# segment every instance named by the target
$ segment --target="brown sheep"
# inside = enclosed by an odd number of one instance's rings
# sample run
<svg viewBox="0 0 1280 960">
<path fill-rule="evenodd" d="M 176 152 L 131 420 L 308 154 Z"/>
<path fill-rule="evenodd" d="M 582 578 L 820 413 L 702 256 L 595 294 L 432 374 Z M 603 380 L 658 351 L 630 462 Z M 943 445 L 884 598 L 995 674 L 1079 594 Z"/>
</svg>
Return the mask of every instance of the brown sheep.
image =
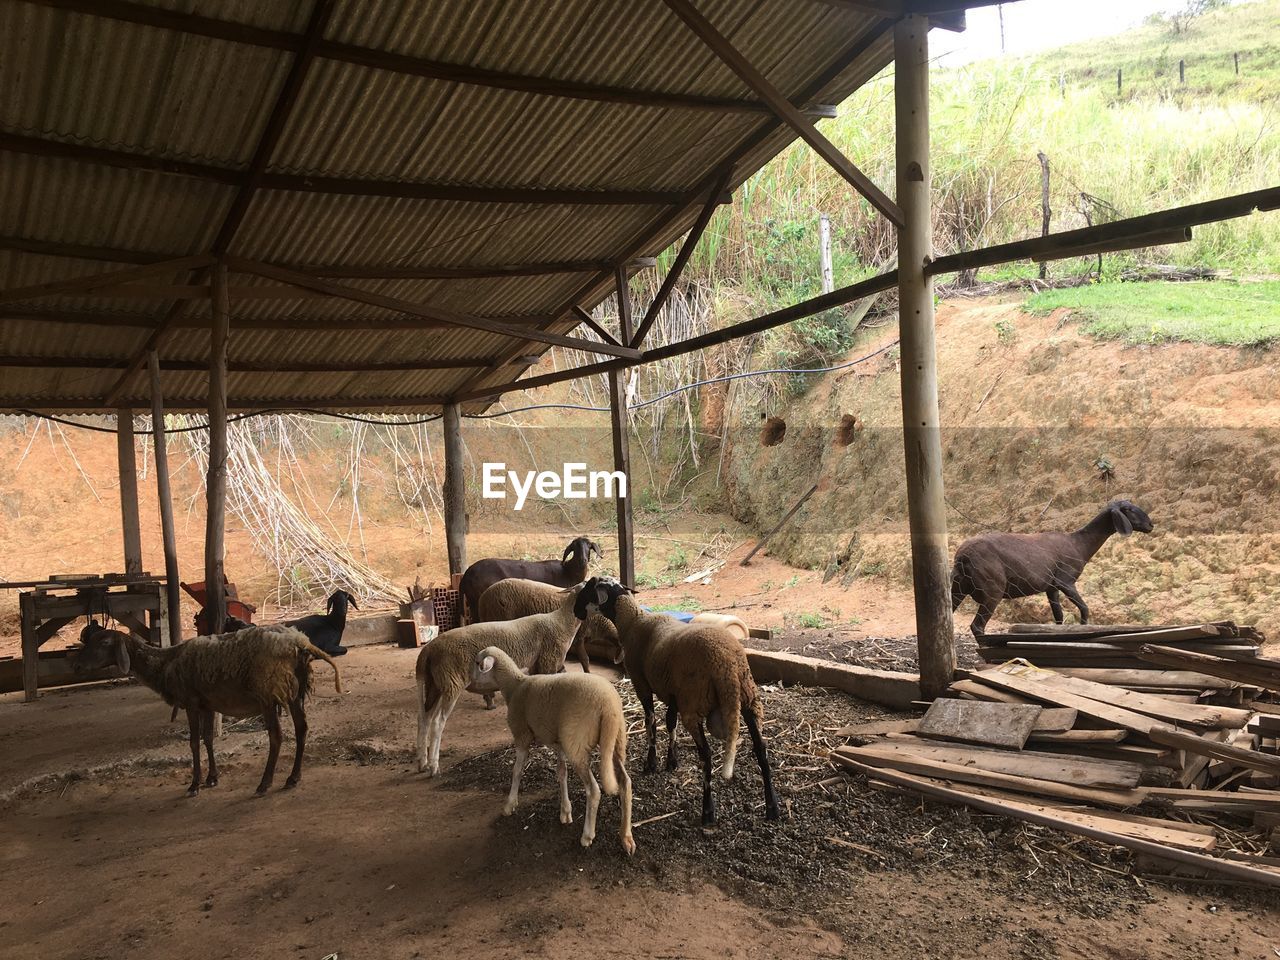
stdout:
<svg viewBox="0 0 1280 960">
<path fill-rule="evenodd" d="M 656 772 L 656 720 L 654 696 L 667 704 L 666 725 L 669 739 L 666 770 L 676 770 L 675 723 L 677 715 L 696 743 L 703 769 L 702 826 L 713 825 L 716 815 L 711 790 L 712 758 L 704 727 L 725 744 L 721 776 L 726 780 L 732 779 L 737 746 L 739 715 L 746 724 L 761 772 L 767 820 L 778 820 L 780 813 L 764 742 L 760 733 L 764 713 L 743 645 L 731 634 L 720 627 L 687 625 L 663 614 L 643 612 L 628 587 L 610 578 L 593 578 L 585 584 L 575 603 L 575 614 L 581 619 L 599 610 L 617 626 L 624 651 L 624 662 L 645 712 L 648 746 L 645 772 Z"/>
<path fill-rule="evenodd" d="M 973 596 L 980 607 L 970 627 L 975 637 L 983 637 L 986 625 L 1001 600 L 1018 598 L 1046 593 L 1056 624 L 1064 623 L 1060 593 L 1066 595 L 1079 612 L 1081 624 L 1088 623 L 1089 611 L 1075 585 L 1085 565 L 1114 533 L 1127 536 L 1134 531 L 1149 533 L 1154 529 L 1151 519 L 1139 506 L 1127 500 L 1116 500 L 1108 504 L 1085 526 L 1071 533 L 1053 532 L 1034 534 L 989 533 L 973 537 L 963 542 L 957 550 L 952 572 L 951 596 L 954 612 L 966 596 Z"/>
<path fill-rule="evenodd" d="M 157 648 L 131 635 L 92 624 L 82 631 L 80 648 L 71 658 L 75 672 L 87 672 L 116 664 L 123 673 L 134 675 L 172 706 L 186 709 L 192 755 L 192 779 L 187 796 L 196 797 L 201 786 L 200 742 L 203 737 L 208 756 L 209 771 L 204 786 L 215 787 L 219 778 L 213 751 L 213 713 L 236 717 L 261 716 L 269 734 L 269 757 L 256 795 L 264 795 L 272 783 L 282 739 L 279 709 L 288 707 L 293 721 L 296 745 L 295 760 L 285 787 L 295 787 L 300 780 L 307 730 L 304 702 L 312 687 L 311 660 L 321 658 L 333 666 L 336 691 L 343 692 L 337 665 L 328 654 L 311 644 L 301 632 L 290 628 L 253 627 L 231 634 L 197 637 L 167 648 Z"/>
</svg>

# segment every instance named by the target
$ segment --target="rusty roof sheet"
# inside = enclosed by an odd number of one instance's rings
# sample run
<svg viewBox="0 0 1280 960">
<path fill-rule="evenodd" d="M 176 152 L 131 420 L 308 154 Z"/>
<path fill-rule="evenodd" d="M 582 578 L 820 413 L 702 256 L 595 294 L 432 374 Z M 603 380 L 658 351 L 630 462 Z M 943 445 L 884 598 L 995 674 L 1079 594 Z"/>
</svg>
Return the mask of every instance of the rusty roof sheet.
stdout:
<svg viewBox="0 0 1280 960">
<path fill-rule="evenodd" d="M 612 293 L 612 275 L 591 267 L 659 252 L 689 229 L 717 172 L 732 161 L 735 187 L 794 139 L 792 132 L 758 107 L 744 85 L 660 0 L 621 4 L 566 0 L 513 4 L 505 0 L 338 0 L 261 172 L 304 179 L 258 185 L 226 252 L 247 259 L 320 268 L 488 268 L 501 265 L 582 262 L 585 266 L 540 275 L 338 281 L 358 289 L 561 333 L 575 329 L 570 305 L 590 307 Z M 209 251 L 227 219 L 282 95 L 316 0 L 202 0 L 195 15 L 190 0 L 121 0 L 92 15 L 70 0 L 0 0 L 0 292 Z M 278 283 L 233 273 L 229 390 L 232 406 L 322 406 L 329 409 L 430 409 L 459 388 L 512 381 L 548 345 L 466 328 L 416 328 L 398 311 L 332 297 L 281 296 Z M 149 404 L 147 376 L 118 380 L 161 326 L 162 389 L 173 407 L 202 405 L 206 387 L 208 301 L 173 299 L 174 287 L 208 280 L 183 269 L 140 280 L 157 291 L 145 297 L 82 294 L 39 297 L 0 305 L 0 408 L 101 409 L 119 402 Z M 824 0 L 700 0 L 697 8 L 793 101 L 838 102 L 890 62 L 892 40 L 885 20 Z M 724 109 L 596 101 L 420 75 L 382 54 L 561 82 L 732 100 Z M 493 202 L 487 191 L 508 189 L 659 193 L 679 199 L 606 203 Z M 466 198 L 378 197 L 379 184 L 468 188 Z M 487 370 L 474 364 L 513 353 L 517 361 Z M 316 178 L 357 181 L 364 186 L 314 187 Z M 421 369 L 352 369 L 392 363 Z M 332 363 L 332 373 L 291 369 Z"/>
</svg>

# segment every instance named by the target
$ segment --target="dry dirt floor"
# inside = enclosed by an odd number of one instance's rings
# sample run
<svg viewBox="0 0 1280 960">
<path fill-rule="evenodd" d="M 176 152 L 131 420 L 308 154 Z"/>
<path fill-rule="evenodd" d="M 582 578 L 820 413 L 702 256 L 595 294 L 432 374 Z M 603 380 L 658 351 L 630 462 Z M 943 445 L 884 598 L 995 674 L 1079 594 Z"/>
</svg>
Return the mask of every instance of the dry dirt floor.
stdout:
<svg viewBox="0 0 1280 960">
<path fill-rule="evenodd" d="M 185 728 L 154 695 L 135 683 L 121 682 L 46 692 L 35 705 L 0 697 L 0 940 L 5 958 L 337 958 L 646 956 L 655 957 L 1099 958 L 1273 958 L 1280 947 L 1280 919 L 1274 898 L 1242 890 L 1135 878 L 1124 853 L 1045 831 L 877 789 L 834 772 L 822 755 L 836 726 L 884 713 L 842 695 L 765 689 L 769 739 L 786 815 L 776 826 L 762 820 L 758 770 L 745 750 L 733 784 L 716 783 L 722 821 L 710 835 L 698 827 L 699 787 L 687 740 L 678 773 L 640 774 L 643 740 L 629 684 L 621 683 L 631 716 L 637 853 L 627 860 L 617 842 L 617 802 L 604 799 L 596 845 L 580 848 L 582 790 L 574 783 L 575 824 L 557 822 L 553 764 L 542 754 L 526 775 L 521 807 L 510 819 L 499 815 L 512 761 L 502 707 L 486 712 L 478 696 L 462 701 L 445 732 L 442 775 L 433 782 L 413 772 L 413 650 L 360 647 L 341 660 L 347 694 L 336 696 L 320 664 L 303 785 L 255 799 L 266 736 L 253 720 L 227 725 L 220 786 L 188 800 Z"/>
</svg>

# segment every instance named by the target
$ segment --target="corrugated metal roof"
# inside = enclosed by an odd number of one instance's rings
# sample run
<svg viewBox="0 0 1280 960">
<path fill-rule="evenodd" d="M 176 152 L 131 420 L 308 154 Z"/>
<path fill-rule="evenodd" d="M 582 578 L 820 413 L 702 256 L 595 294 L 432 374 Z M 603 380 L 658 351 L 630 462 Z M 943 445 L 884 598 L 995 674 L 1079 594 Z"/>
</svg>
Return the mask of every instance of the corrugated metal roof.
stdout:
<svg viewBox="0 0 1280 960">
<path fill-rule="evenodd" d="M 754 100 L 739 79 L 659 0 L 617 5 L 588 0 L 337 0 L 322 38 L 365 49 L 357 64 L 340 48 L 321 49 L 310 65 L 263 171 L 269 175 L 495 189 L 663 192 L 684 198 L 678 205 L 496 202 L 368 196 L 368 190 L 256 189 L 227 252 L 250 260 L 330 267 L 469 267 L 552 262 L 616 263 L 630 254 L 655 255 L 691 226 L 710 177 L 733 158 L 735 186 L 792 141 L 794 135 L 766 112 L 594 101 L 416 75 L 397 64 L 370 65 L 379 52 L 562 82 L 740 101 Z M 313 0 L 138 0 L 91 16 L 54 0 L 0 0 L 0 291 L 106 272 L 146 257 L 172 258 L 210 251 L 249 170 L 313 11 Z M 363 364 L 499 358 L 518 346 L 521 357 L 537 356 L 547 345 L 465 328 L 412 329 L 398 312 L 340 298 L 235 299 L 229 389 L 233 406 L 274 403 L 364 409 L 382 400 L 421 398 L 420 409 L 482 376 L 485 385 L 509 382 L 528 361 L 493 369 L 353 370 Z M 208 358 L 205 300 L 117 299 L 78 293 L 0 305 L 0 359 L 38 357 L 115 363 L 104 368 L 0 366 L 0 406 L 101 409 L 114 392 L 125 402 L 150 402 L 146 377 L 135 374 L 116 391 L 123 370 L 162 323 L 162 388 L 175 405 L 201 403 L 208 374 L 188 367 Z M 789 98 L 839 101 L 889 62 L 892 45 L 883 20 L 823 0 L 698 0 L 698 9 Z M 611 277 L 577 271 L 528 276 L 340 281 L 353 287 L 458 312 L 572 331 L 571 305 L 591 306 L 611 293 Z M 208 22 L 148 23 L 158 9 L 245 26 L 232 40 Z M 234 367 L 331 362 L 335 372 L 265 372 Z M 140 281 L 165 287 L 204 280 L 184 269 Z M 873 30 L 885 35 L 837 71 L 848 50 Z M 183 171 L 142 169 L 127 157 L 185 165 Z M 77 257 L 34 251 L 17 240 L 60 245 Z M 235 289 L 279 284 L 234 274 Z M 75 154 L 75 147 L 116 152 L 113 156 Z"/>
</svg>

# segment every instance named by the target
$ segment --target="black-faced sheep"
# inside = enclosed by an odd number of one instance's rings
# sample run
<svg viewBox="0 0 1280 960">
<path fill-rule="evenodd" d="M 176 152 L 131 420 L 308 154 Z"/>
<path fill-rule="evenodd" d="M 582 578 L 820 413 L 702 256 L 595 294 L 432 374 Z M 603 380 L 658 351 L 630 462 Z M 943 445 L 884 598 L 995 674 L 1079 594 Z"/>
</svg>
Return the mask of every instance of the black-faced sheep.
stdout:
<svg viewBox="0 0 1280 960">
<path fill-rule="evenodd" d="M 550 612 L 559 608 L 562 600 L 562 590 L 551 585 L 523 579 L 506 579 L 492 585 L 480 597 L 477 622 L 488 622 L 510 620 L 533 614 Z M 584 672 L 590 672 L 590 659 L 586 644 L 595 643 L 606 649 L 611 662 L 618 663 L 622 658 L 622 650 L 616 627 L 601 614 L 592 614 L 580 627 L 570 649 L 570 654 L 576 654 Z"/>
<path fill-rule="evenodd" d="M 746 725 L 761 772 L 767 820 L 777 820 L 780 814 L 765 745 L 760 730 L 764 712 L 743 646 L 733 635 L 720 627 L 684 624 L 661 613 L 645 613 L 633 597 L 631 589 L 610 578 L 593 578 L 585 584 L 574 607 L 580 620 L 597 610 L 617 625 L 624 652 L 624 662 L 645 712 L 648 746 L 645 772 L 656 771 L 656 720 L 654 696 L 667 704 L 666 724 L 669 738 L 666 769 L 676 769 L 675 722 L 677 715 L 695 741 L 703 767 L 702 825 L 715 823 L 715 808 L 711 790 L 712 758 L 704 727 L 725 744 L 721 776 L 726 780 L 732 779 L 737 746 L 739 716 Z"/>
<path fill-rule="evenodd" d="M 972 596 L 980 606 L 971 626 L 975 638 L 983 636 L 986 625 L 1001 600 L 1018 598 L 1046 593 L 1056 624 L 1064 621 L 1060 594 L 1065 594 L 1079 612 L 1081 623 L 1088 623 L 1089 611 L 1075 585 L 1086 564 L 1113 534 L 1127 536 L 1134 531 L 1149 533 L 1154 529 L 1151 518 L 1139 507 L 1126 499 L 1109 502 L 1087 525 L 1071 533 L 1053 532 L 1034 534 L 989 533 L 973 537 L 963 542 L 957 550 L 952 572 L 952 602 L 954 611 L 966 596 Z"/>
<path fill-rule="evenodd" d="M 462 576 L 460 590 L 466 604 L 466 616 L 473 621 L 478 615 L 480 598 L 489 587 L 501 580 L 511 578 L 527 579 L 563 588 L 583 582 L 587 577 L 591 556 L 602 557 L 602 552 L 595 542 L 585 537 L 577 537 L 567 545 L 560 560 L 533 561 L 492 558 L 479 560 L 469 566 Z"/>
<path fill-rule="evenodd" d="M 133 675 L 172 705 L 187 712 L 192 758 L 192 779 L 187 796 L 197 796 L 201 785 L 200 742 L 203 737 L 210 766 L 204 786 L 217 786 L 218 774 L 213 751 L 213 713 L 237 717 L 261 716 L 269 734 L 269 758 L 256 794 L 264 795 L 272 783 L 282 740 L 279 710 L 287 707 L 293 720 L 296 745 L 295 760 L 285 786 L 294 788 L 300 780 L 307 730 L 304 702 L 312 687 L 312 659 L 323 659 L 333 667 L 336 692 L 343 692 L 337 664 L 299 632 L 288 628 L 251 627 L 233 634 L 197 637 L 167 648 L 157 648 L 127 633 L 89 626 L 81 634 L 81 646 L 71 657 L 74 671 L 87 672 L 116 664 L 122 672 Z"/>
<path fill-rule="evenodd" d="M 418 697 L 417 758 L 419 771 L 434 776 L 439 770 L 440 743 L 447 720 L 464 690 L 482 694 L 497 692 L 494 686 L 476 686 L 472 681 L 472 668 L 475 654 L 486 647 L 495 646 L 505 651 L 520 668 L 536 674 L 555 674 L 563 669 L 565 657 L 579 626 L 574 610 L 574 602 L 581 588 L 580 584 L 560 591 L 560 604 L 555 611 L 507 621 L 468 624 L 445 632 L 425 646 L 419 654 L 415 668 Z"/>
<path fill-rule="evenodd" d="M 510 792 L 502 811 L 509 816 L 517 809 L 521 776 L 532 746 L 539 742 L 557 752 L 561 823 L 570 824 L 573 818 L 568 789 L 567 766 L 572 766 L 586 789 L 587 798 L 581 844 L 586 848 L 594 840 L 601 789 L 591 771 L 591 752 L 598 747 L 600 758 L 600 782 L 606 795 L 620 795 L 622 845 L 628 856 L 636 850 L 631 828 L 631 784 L 627 768 L 627 727 L 619 694 L 607 679 L 586 674 L 526 676 L 506 652 L 497 647 L 488 647 L 475 654 L 472 681 L 479 686 L 496 685 L 507 703 L 507 722 L 514 738 L 515 758 Z"/>
</svg>

